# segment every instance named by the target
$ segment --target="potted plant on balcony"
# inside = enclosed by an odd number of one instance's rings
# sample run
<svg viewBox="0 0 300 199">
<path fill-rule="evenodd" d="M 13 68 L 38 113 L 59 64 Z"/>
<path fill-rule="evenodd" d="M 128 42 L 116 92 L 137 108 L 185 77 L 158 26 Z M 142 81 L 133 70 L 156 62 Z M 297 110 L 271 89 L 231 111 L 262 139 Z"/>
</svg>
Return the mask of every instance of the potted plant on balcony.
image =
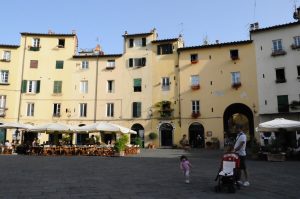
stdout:
<svg viewBox="0 0 300 199">
<path fill-rule="evenodd" d="M 194 118 L 198 118 L 200 116 L 200 112 L 195 112 L 193 111 L 191 115 L 193 119 Z"/>
<path fill-rule="evenodd" d="M 127 135 L 122 135 L 115 143 L 114 147 L 115 151 L 115 156 L 124 156 L 125 154 L 126 144 L 128 143 L 129 139 Z"/>
<path fill-rule="evenodd" d="M 158 133 L 152 132 L 148 134 L 150 135 L 149 136 L 150 142 L 148 146 L 148 148 L 154 149 L 155 148 L 155 144 L 154 146 L 153 142 L 156 138 L 157 140 L 158 135 L 156 134 Z"/>
<path fill-rule="evenodd" d="M 162 102 L 158 102 L 155 104 L 155 108 L 156 107 L 158 108 L 158 112 L 160 113 L 161 118 L 170 118 L 174 109 L 171 108 L 171 101 L 160 101 Z"/>
<path fill-rule="evenodd" d="M 241 82 L 236 82 L 232 84 L 232 88 L 236 89 L 237 90 L 240 86 L 241 88 Z"/>
<path fill-rule="evenodd" d="M 195 85 L 191 85 L 191 89 L 194 90 L 199 90 L 200 89 L 200 85 L 198 84 L 193 84 Z"/>
</svg>

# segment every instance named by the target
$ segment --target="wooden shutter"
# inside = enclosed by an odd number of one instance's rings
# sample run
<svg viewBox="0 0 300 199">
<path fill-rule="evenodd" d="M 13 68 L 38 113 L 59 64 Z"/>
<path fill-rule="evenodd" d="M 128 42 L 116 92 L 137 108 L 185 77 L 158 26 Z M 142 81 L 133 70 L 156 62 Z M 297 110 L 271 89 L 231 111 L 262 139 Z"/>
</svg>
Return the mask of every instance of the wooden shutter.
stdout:
<svg viewBox="0 0 300 199">
<path fill-rule="evenodd" d="M 146 58 L 144 56 L 142 59 L 142 64 L 140 65 L 145 66 L 146 64 Z"/>
<path fill-rule="evenodd" d="M 129 67 L 133 67 L 133 58 L 130 58 L 129 61 Z"/>
<path fill-rule="evenodd" d="M 27 89 L 27 80 L 22 80 L 21 91 L 21 93 L 26 93 Z"/>
<path fill-rule="evenodd" d="M 146 38 L 142 38 L 142 46 L 146 46 Z"/>
<path fill-rule="evenodd" d="M 40 80 L 37 80 L 36 91 L 36 93 L 39 93 L 40 91 Z"/>
</svg>

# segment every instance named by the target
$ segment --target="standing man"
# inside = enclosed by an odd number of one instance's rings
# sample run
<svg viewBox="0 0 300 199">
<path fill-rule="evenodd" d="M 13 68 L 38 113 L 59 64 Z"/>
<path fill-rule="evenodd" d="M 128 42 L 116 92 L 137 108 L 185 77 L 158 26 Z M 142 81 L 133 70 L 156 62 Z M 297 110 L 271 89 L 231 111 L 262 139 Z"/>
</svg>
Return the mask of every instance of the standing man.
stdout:
<svg viewBox="0 0 300 199">
<path fill-rule="evenodd" d="M 245 134 L 242 130 L 242 126 L 241 125 L 237 125 L 236 128 L 238 133 L 236 139 L 236 141 L 234 147 L 234 151 L 239 155 L 240 161 L 239 182 L 238 180 L 239 183 L 244 185 L 245 186 L 249 186 L 250 184 L 248 180 L 248 177 L 246 165 L 246 148 L 247 138 Z M 245 181 L 244 183 L 241 182 L 241 178 L 242 172 L 244 173 L 244 177 Z"/>
</svg>

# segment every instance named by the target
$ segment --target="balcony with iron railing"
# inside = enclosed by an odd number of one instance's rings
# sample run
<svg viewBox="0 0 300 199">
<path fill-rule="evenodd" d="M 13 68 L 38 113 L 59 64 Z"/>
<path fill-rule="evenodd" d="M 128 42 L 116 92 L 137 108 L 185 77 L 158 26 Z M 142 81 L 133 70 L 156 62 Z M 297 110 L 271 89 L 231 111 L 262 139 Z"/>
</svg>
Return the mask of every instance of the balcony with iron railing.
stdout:
<svg viewBox="0 0 300 199">
<path fill-rule="evenodd" d="M 275 49 L 273 47 L 272 51 L 271 56 L 273 56 L 273 57 L 286 55 L 286 52 L 283 48 Z"/>
</svg>

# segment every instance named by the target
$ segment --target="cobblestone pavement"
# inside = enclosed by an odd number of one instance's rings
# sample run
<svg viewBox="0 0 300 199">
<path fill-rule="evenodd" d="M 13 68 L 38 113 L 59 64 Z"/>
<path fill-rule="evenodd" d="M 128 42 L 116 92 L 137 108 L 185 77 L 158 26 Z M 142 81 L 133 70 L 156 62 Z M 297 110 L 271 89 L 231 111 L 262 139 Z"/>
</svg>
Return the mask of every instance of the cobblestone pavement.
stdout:
<svg viewBox="0 0 300 199">
<path fill-rule="evenodd" d="M 250 186 L 237 191 L 235 194 L 223 193 L 214 193 L 214 187 L 217 183 L 214 181 L 220 161 L 221 151 L 207 150 L 197 150 L 189 152 L 183 152 L 182 150 L 166 149 L 159 149 L 151 150 L 145 149 L 138 155 L 127 157 L 90 157 L 86 156 L 66 157 L 48 157 L 36 156 L 0 155 L 0 199 L 6 199 L 15 198 L 30 199 L 56 198 L 54 199 L 84 198 L 91 199 L 95 198 L 100 199 L 158 199 L 207 198 L 220 198 L 224 199 L 228 198 L 251 199 L 257 198 L 270 199 L 293 199 L 300 198 L 300 194 L 299 190 L 300 184 L 300 161 L 273 162 L 248 160 Z M 185 184 L 182 174 L 179 168 L 179 155 L 186 154 L 193 165 L 190 184 Z"/>
</svg>

